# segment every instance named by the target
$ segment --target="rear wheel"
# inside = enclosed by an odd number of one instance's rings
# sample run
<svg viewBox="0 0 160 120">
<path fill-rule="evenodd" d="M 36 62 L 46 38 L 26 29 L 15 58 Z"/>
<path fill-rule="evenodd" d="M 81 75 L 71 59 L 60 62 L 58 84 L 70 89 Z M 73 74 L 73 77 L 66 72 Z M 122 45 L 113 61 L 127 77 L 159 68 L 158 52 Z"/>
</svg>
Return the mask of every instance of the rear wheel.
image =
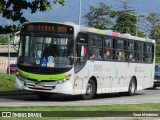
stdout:
<svg viewBox="0 0 160 120">
<path fill-rule="evenodd" d="M 80 96 L 82 98 L 80 99 L 87 100 L 92 99 L 94 96 L 96 92 L 96 88 L 95 83 L 93 79 L 90 79 L 88 83 L 87 82 L 86 93 Z"/>
<path fill-rule="evenodd" d="M 133 96 L 135 94 L 136 88 L 136 82 L 135 78 L 132 78 L 129 85 L 128 94 L 129 96 Z"/>
<path fill-rule="evenodd" d="M 45 100 L 49 99 L 52 95 L 52 93 L 39 92 L 35 92 L 38 97 L 44 100 Z"/>
</svg>

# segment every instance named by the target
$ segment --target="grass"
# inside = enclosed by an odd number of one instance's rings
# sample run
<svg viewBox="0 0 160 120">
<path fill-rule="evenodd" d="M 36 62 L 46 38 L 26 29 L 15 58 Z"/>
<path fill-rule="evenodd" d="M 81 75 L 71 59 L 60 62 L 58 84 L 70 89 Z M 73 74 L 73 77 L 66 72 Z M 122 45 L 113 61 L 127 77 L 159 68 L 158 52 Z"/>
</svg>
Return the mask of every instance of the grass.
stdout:
<svg viewBox="0 0 160 120">
<path fill-rule="evenodd" d="M 125 117 L 128 115 L 133 116 L 133 113 L 147 113 L 147 110 L 150 114 L 150 112 L 159 111 L 160 109 L 160 103 L 148 103 L 144 104 L 139 104 L 121 105 L 105 105 L 87 106 L 42 106 L 22 107 L 0 107 L 0 111 L 9 111 L 26 113 L 29 112 L 37 112 L 42 113 L 43 118 L 38 118 L 39 119 L 48 120 L 52 118 L 57 119 L 71 119 L 89 117 L 112 117 L 116 116 L 121 117 Z M 22 118 L 25 120 L 36 120 L 37 118 Z M 16 120 L 20 120 L 20 118 L 16 118 Z M 14 120 L 14 119 L 15 118 L 11 119 Z M 10 118 L 6 119 L 7 120 Z"/>
<path fill-rule="evenodd" d="M 15 75 L 12 75 L 0 73 L 0 91 L 11 91 L 15 90 L 14 83 L 15 85 Z"/>
<path fill-rule="evenodd" d="M 86 106 L 35 106 L 29 107 L 31 106 L 21 107 L 0 107 L 0 111 L 18 111 L 16 110 L 21 111 L 159 111 L 160 109 L 160 103 L 145 103 L 143 104 L 127 104 L 121 105 L 123 104 L 117 105 L 102 105 Z"/>
</svg>

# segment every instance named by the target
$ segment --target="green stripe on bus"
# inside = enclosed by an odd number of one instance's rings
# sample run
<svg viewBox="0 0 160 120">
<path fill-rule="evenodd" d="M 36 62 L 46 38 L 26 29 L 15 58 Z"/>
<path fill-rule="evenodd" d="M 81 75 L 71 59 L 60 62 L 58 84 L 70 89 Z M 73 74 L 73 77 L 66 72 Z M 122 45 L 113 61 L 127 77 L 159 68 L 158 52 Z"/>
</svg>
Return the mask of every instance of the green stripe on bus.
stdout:
<svg viewBox="0 0 160 120">
<path fill-rule="evenodd" d="M 97 30 L 96 32 L 100 34 L 103 34 L 104 36 L 105 32 L 104 30 Z"/>
<path fill-rule="evenodd" d="M 154 45 L 154 53 L 153 64 L 157 63 L 156 62 L 156 42 Z"/>
<path fill-rule="evenodd" d="M 88 69 L 88 77 L 90 77 L 90 69 Z"/>
<path fill-rule="evenodd" d="M 118 68 L 116 68 L 116 79 L 118 76 Z"/>
<path fill-rule="evenodd" d="M 31 79 L 35 79 L 39 81 L 52 80 L 60 80 L 64 78 L 65 78 L 65 74 L 63 73 L 61 74 L 51 75 L 37 74 L 26 72 L 19 69 L 18 70 L 19 74 L 23 77 Z"/>
</svg>

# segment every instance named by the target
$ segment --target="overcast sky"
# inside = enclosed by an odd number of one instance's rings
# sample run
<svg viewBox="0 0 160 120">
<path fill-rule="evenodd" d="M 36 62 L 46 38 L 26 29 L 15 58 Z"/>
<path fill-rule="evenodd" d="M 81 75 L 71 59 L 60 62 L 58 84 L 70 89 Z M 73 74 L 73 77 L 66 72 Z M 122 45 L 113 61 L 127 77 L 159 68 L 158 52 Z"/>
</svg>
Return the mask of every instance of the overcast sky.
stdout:
<svg viewBox="0 0 160 120">
<path fill-rule="evenodd" d="M 44 12 L 39 12 L 35 14 L 32 14 L 28 11 L 24 11 L 24 14 L 26 18 L 30 21 L 47 21 L 64 22 L 73 22 L 77 24 L 78 24 L 79 6 L 79 0 L 64 0 L 66 1 L 65 6 L 57 5 L 59 4 L 55 5 L 53 3 L 53 7 L 52 10 Z M 160 12 L 160 1 L 158 0 L 128 0 L 132 2 L 132 4 L 131 5 L 137 14 L 147 14 L 151 12 Z M 114 6 L 112 7 L 116 10 L 118 10 L 119 6 L 120 6 L 120 2 L 117 2 L 120 0 L 81 0 L 82 2 L 82 16 L 83 16 L 89 11 L 89 7 L 87 6 L 91 5 L 94 6 L 98 6 L 98 3 L 103 2 L 107 4 L 105 5 Z M 4 24 L 8 25 L 13 22 L 11 22 L 6 20 L 1 17 L 0 18 L 0 25 L 4 25 Z M 85 20 L 86 19 L 82 18 L 81 23 L 83 25 L 85 24 Z M 48 0 L 51 1 L 53 0 Z"/>
</svg>

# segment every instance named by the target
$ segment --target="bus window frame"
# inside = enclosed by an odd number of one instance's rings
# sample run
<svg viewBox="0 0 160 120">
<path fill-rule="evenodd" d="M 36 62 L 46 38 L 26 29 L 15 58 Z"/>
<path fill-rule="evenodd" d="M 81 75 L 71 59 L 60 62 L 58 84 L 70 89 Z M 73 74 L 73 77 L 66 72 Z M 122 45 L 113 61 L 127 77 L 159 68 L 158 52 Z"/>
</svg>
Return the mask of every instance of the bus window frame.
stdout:
<svg viewBox="0 0 160 120">
<path fill-rule="evenodd" d="M 151 64 L 153 63 L 154 53 L 154 43 L 147 42 L 143 41 L 140 41 L 132 39 L 117 37 L 107 35 L 103 35 L 94 33 L 86 32 L 89 33 L 88 44 L 89 44 L 88 47 L 88 60 L 90 60 L 90 49 L 93 47 L 93 48 L 98 46 L 93 46 L 91 44 L 91 35 L 97 35 L 102 37 L 102 55 L 103 53 L 102 57 L 104 58 L 100 59 L 92 59 L 95 61 L 105 61 L 118 62 L 122 62 L 137 63 Z M 150 44 L 152 48 L 151 48 L 152 50 L 150 59 L 153 59 L 149 62 L 145 62 L 143 59 L 144 50 L 142 48 L 141 54 L 142 52 L 143 57 L 142 55 L 142 61 L 137 61 L 135 60 L 136 58 L 136 54 L 137 50 L 136 45 L 137 43 L 141 43 L 143 46 L 144 49 L 144 44 Z M 116 60 L 115 57 L 115 51 L 118 51 L 116 50 L 120 50 L 124 52 L 125 54 L 125 60 Z M 112 59 L 109 59 L 105 60 L 104 57 L 104 49 L 106 48 L 112 50 Z M 112 39 L 112 48 L 109 48 L 105 47 L 105 41 L 106 37 L 108 39 Z M 124 45 L 123 44 L 123 49 L 117 49 L 117 40 L 122 40 Z M 128 47 L 128 45 L 126 46 L 125 44 L 129 44 L 127 43 L 131 41 L 134 45 L 132 50 L 130 50 L 126 47 Z M 128 52 L 132 52 L 132 58 L 133 60 L 128 60 Z"/>
</svg>

